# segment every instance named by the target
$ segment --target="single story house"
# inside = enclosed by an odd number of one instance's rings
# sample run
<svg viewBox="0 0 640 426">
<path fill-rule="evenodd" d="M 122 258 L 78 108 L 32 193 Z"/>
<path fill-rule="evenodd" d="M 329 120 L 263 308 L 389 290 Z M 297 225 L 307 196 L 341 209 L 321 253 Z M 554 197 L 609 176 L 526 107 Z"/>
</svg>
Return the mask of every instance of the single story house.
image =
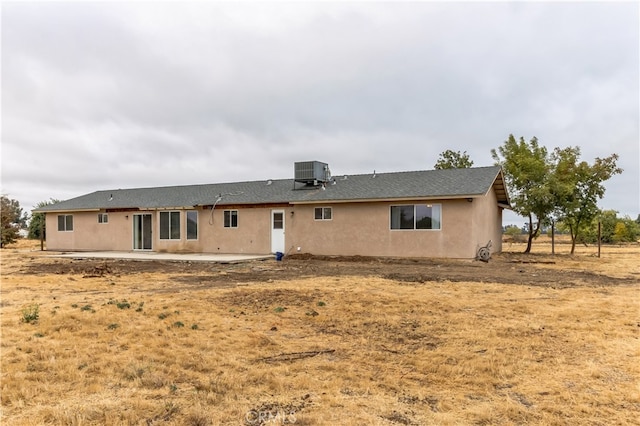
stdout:
<svg viewBox="0 0 640 426">
<path fill-rule="evenodd" d="M 501 252 L 502 210 L 511 207 L 501 167 L 487 167 L 331 176 L 327 164 L 316 161 L 295 163 L 293 179 L 128 189 L 102 190 L 36 209 L 34 213 L 46 213 L 47 249 L 58 251 L 134 251 L 266 254 L 271 253 L 308 253 L 318 255 L 349 255 L 403 257 L 475 258 L 479 249 L 492 240 L 492 252 Z"/>
</svg>

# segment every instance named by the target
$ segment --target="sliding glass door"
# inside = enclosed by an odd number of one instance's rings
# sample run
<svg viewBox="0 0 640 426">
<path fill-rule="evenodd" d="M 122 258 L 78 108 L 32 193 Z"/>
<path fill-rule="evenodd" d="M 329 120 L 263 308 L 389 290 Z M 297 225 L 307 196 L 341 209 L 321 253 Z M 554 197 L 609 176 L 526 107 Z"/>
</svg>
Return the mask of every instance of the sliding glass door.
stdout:
<svg viewBox="0 0 640 426">
<path fill-rule="evenodd" d="M 152 214 L 133 214 L 133 246 L 134 250 L 152 250 Z"/>
</svg>

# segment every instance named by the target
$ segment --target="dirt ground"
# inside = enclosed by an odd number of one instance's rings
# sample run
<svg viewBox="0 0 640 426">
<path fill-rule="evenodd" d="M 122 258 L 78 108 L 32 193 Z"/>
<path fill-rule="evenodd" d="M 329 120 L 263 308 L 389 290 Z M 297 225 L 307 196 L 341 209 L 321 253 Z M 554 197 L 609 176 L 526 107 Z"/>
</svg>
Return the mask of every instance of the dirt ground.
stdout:
<svg viewBox="0 0 640 426">
<path fill-rule="evenodd" d="M 559 244 L 553 257 L 547 240 L 538 240 L 532 254 L 522 255 L 523 244 L 504 244 L 504 253 L 494 254 L 488 263 L 470 260 L 295 256 L 237 263 L 59 258 L 52 252 L 40 252 L 37 242 L 22 241 L 0 251 L 0 424 L 151 425 L 371 425 L 488 425 L 543 424 L 636 425 L 640 416 L 640 324 L 639 309 L 640 245 L 606 246 L 597 258 L 597 247 L 579 246 L 576 255 L 568 255 L 569 245 Z"/>
<path fill-rule="evenodd" d="M 229 287 L 248 282 L 268 282 L 272 280 L 294 280 L 311 277 L 350 276 L 377 277 L 412 283 L 439 282 L 486 282 L 559 288 L 567 288 L 581 286 L 620 286 L 637 284 L 639 275 L 613 276 L 606 272 L 585 269 L 584 263 L 577 268 L 567 267 L 566 262 L 571 256 L 561 254 L 555 256 L 535 254 L 525 255 L 515 252 L 505 252 L 493 256 L 488 263 L 467 260 L 376 258 L 355 256 L 349 257 L 338 257 L 303 255 L 286 256 L 280 263 L 269 260 L 227 264 L 214 264 L 206 262 L 160 261 L 48 258 L 38 254 L 32 255 L 33 262 L 21 267 L 19 272 L 26 274 L 81 274 L 88 278 L 112 275 L 116 276 L 146 273 L 157 273 L 169 275 L 174 286 L 189 288 Z M 177 289 L 164 287 L 158 291 Z M 562 269 L 555 267 L 562 264 Z"/>
</svg>

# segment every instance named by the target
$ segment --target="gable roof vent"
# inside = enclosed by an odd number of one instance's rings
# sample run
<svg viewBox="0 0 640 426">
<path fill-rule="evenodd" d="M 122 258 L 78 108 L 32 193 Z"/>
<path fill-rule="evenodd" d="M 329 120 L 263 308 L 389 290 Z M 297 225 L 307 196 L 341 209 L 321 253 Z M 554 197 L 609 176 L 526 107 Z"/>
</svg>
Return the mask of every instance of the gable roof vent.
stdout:
<svg viewBox="0 0 640 426">
<path fill-rule="evenodd" d="M 321 183 L 325 183 L 331 180 L 331 175 L 328 164 L 317 161 L 308 161 L 304 162 L 298 162 L 294 163 L 294 181 L 311 185 L 316 186 Z"/>
</svg>

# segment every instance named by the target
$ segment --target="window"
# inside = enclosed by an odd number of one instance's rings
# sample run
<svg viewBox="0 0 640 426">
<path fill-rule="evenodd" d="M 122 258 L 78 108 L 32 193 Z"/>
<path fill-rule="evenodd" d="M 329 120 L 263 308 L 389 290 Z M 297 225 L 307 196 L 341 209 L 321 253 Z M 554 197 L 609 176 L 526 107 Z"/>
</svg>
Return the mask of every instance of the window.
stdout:
<svg viewBox="0 0 640 426">
<path fill-rule="evenodd" d="M 180 212 L 176 211 L 171 211 L 169 212 L 160 212 L 160 239 L 171 240 L 180 240 Z"/>
<path fill-rule="evenodd" d="M 197 240 L 198 234 L 198 212 L 195 210 L 191 210 L 186 212 L 186 217 L 187 225 L 186 223 L 187 235 L 187 240 Z"/>
<path fill-rule="evenodd" d="M 224 213 L 224 227 L 227 228 L 237 228 L 238 226 L 238 211 L 236 210 L 225 210 Z"/>
<path fill-rule="evenodd" d="M 73 215 L 58 215 L 58 231 L 73 231 Z"/>
<path fill-rule="evenodd" d="M 414 205 L 391 206 L 391 230 L 401 229 L 416 230 L 437 230 L 441 229 L 441 204 L 418 204 Z"/>
<path fill-rule="evenodd" d="M 273 229 L 284 229 L 284 213 L 282 212 L 273 212 Z"/>
<path fill-rule="evenodd" d="M 104 224 L 108 223 L 108 214 L 106 213 L 98 213 L 98 223 Z"/>
<path fill-rule="evenodd" d="M 332 208 L 330 207 L 316 207 L 315 210 L 315 220 L 331 220 L 332 218 Z"/>
</svg>

